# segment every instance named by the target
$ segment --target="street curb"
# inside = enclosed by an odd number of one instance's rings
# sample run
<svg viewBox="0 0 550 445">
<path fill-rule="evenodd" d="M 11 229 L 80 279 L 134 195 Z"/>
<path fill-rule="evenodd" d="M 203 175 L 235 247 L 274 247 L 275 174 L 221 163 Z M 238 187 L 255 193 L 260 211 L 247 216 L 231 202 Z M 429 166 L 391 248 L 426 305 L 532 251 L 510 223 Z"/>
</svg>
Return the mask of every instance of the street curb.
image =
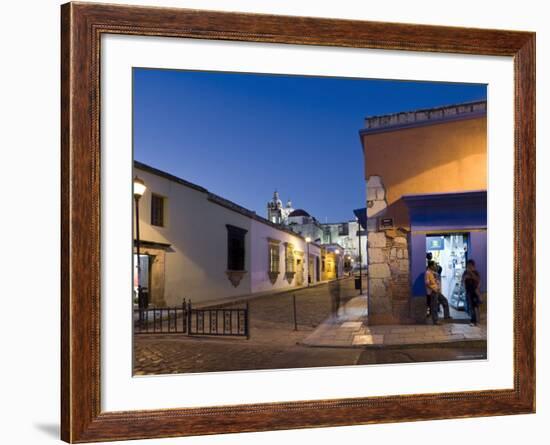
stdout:
<svg viewBox="0 0 550 445">
<path fill-rule="evenodd" d="M 421 347 L 426 348 L 452 348 L 470 346 L 477 346 L 482 347 L 487 345 L 487 340 L 482 340 L 476 339 L 468 340 L 453 341 L 446 341 L 427 343 L 418 343 L 396 344 L 386 345 L 382 344 L 378 345 L 352 345 L 316 344 L 310 344 L 299 342 L 297 342 L 297 345 L 313 348 L 323 348 L 346 349 L 352 349 L 377 350 L 386 349 L 390 350 L 409 349 Z"/>
</svg>

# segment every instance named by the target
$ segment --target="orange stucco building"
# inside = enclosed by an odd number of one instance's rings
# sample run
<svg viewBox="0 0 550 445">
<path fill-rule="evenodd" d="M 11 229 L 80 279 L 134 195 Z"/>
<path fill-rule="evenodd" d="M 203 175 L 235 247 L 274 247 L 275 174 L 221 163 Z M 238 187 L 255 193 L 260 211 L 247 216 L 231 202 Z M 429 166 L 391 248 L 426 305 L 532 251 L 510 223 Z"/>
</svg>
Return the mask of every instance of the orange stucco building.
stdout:
<svg viewBox="0 0 550 445">
<path fill-rule="evenodd" d="M 367 224 L 369 287 L 369 320 L 373 323 L 403 323 L 423 320 L 425 316 L 425 305 L 417 294 L 422 292 L 422 283 L 417 282 L 425 269 L 426 241 L 432 241 L 441 247 L 442 252 L 434 252 L 442 262 L 450 262 L 450 258 L 462 257 L 454 269 L 448 271 L 448 299 L 459 289 L 454 275 L 458 276 L 462 263 L 475 247 L 477 257 L 485 256 L 485 238 L 479 240 L 478 231 L 486 232 L 487 137 L 486 101 L 482 101 L 366 118 L 364 129 L 359 132 L 364 155 L 364 169 L 367 188 Z M 463 246 L 463 253 L 456 250 L 458 245 Z M 445 251 L 452 244 L 455 251 Z"/>
<path fill-rule="evenodd" d="M 487 157 L 486 142 L 487 126 L 486 115 L 463 120 L 445 121 L 428 125 L 423 125 L 389 131 L 362 134 L 362 139 L 365 157 L 365 178 L 375 175 L 383 177 L 387 194 L 386 201 L 390 205 L 405 194 L 418 193 L 430 193 L 436 190 L 440 193 L 487 189 Z"/>
</svg>

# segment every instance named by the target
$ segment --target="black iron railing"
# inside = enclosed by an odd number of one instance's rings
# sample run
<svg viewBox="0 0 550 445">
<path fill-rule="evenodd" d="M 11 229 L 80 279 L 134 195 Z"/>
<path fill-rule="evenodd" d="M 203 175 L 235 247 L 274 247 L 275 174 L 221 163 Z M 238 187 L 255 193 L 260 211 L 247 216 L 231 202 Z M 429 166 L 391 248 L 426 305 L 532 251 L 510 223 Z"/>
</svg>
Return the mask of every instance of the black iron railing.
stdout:
<svg viewBox="0 0 550 445">
<path fill-rule="evenodd" d="M 134 309 L 134 334 L 176 334 L 222 336 L 239 336 L 250 337 L 249 324 L 249 306 L 247 302 L 245 308 L 193 308 L 191 301 L 184 300 L 183 304 L 178 307 Z"/>
<path fill-rule="evenodd" d="M 185 299 L 181 307 L 160 308 L 134 309 L 134 333 L 138 334 L 157 333 L 176 333 L 185 334 L 188 332 L 187 325 L 187 305 Z"/>
<path fill-rule="evenodd" d="M 212 308 L 196 309 L 192 307 L 191 302 L 189 302 L 187 315 L 188 319 L 188 330 L 190 335 L 238 336 L 244 336 L 249 338 L 249 306 L 247 302 L 245 308 Z"/>
</svg>

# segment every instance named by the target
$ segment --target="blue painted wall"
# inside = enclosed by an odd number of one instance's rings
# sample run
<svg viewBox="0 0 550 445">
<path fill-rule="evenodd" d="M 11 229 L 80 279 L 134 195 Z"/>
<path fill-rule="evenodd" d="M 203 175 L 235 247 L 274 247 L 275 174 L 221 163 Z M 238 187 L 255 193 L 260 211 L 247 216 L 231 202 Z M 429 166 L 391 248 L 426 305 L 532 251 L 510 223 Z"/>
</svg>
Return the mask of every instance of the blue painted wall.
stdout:
<svg viewBox="0 0 550 445">
<path fill-rule="evenodd" d="M 415 297 L 426 296 L 424 281 L 424 275 L 426 267 L 426 234 L 418 234 L 412 233 L 410 241 L 411 275 L 412 295 Z"/>
<path fill-rule="evenodd" d="M 468 255 L 468 259 L 473 259 L 476 263 L 476 267 L 480 274 L 481 278 L 481 292 L 487 292 L 487 231 L 477 231 L 475 232 L 470 232 L 470 242 Z"/>
<path fill-rule="evenodd" d="M 474 259 L 481 276 L 481 291 L 486 293 L 487 285 L 487 235 L 486 228 L 487 216 L 486 195 L 485 191 L 450 194 L 419 195 L 403 197 L 409 209 L 410 222 L 411 226 L 410 251 L 411 288 L 413 297 L 425 297 L 424 276 L 426 265 L 426 232 L 431 232 L 435 234 L 439 231 L 443 233 L 451 230 L 469 235 L 468 251 L 468 259 Z"/>
<path fill-rule="evenodd" d="M 403 198 L 409 208 L 410 221 L 412 230 L 417 231 L 454 230 L 481 228 L 486 228 L 487 224 L 487 215 L 486 192 L 482 191 L 479 192 L 470 192 L 451 194 L 420 195 L 405 196 Z"/>
</svg>

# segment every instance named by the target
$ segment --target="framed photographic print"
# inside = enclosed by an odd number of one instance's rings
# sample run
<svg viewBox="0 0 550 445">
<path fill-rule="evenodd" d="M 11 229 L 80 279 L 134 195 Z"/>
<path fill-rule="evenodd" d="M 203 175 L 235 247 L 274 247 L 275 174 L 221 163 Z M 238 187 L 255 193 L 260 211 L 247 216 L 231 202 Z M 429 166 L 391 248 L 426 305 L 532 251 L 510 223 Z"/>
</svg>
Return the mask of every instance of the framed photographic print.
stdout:
<svg viewBox="0 0 550 445">
<path fill-rule="evenodd" d="M 527 32 L 442 27 L 68 2 L 62 9 L 62 439 L 69 443 L 527 413 L 535 411 L 535 34 Z"/>
</svg>

